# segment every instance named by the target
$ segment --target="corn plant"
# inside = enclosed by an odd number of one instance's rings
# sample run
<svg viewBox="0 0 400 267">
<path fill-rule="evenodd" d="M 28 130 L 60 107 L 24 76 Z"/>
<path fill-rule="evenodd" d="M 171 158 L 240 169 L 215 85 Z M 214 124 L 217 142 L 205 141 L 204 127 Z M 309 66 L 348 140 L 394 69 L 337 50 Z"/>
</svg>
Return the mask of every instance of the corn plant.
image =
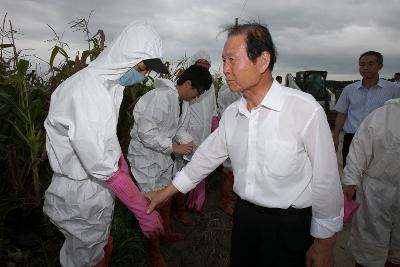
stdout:
<svg viewBox="0 0 400 267">
<path fill-rule="evenodd" d="M 11 70 L 9 76 L 3 76 L 3 81 L 1 82 L 0 101 L 2 116 L 4 122 L 1 131 L 3 149 L 8 148 L 9 158 L 9 166 L 11 169 L 11 174 L 16 180 L 14 187 L 19 193 L 24 185 L 24 181 L 31 173 L 34 190 L 34 198 L 35 202 L 40 202 L 40 182 L 38 168 L 39 163 L 44 160 L 42 156 L 44 149 L 45 133 L 43 127 L 44 115 L 43 108 L 45 100 L 46 90 L 45 84 L 43 84 L 34 77 L 32 72 L 28 76 L 29 61 L 20 59 L 17 61 L 16 70 Z"/>
</svg>

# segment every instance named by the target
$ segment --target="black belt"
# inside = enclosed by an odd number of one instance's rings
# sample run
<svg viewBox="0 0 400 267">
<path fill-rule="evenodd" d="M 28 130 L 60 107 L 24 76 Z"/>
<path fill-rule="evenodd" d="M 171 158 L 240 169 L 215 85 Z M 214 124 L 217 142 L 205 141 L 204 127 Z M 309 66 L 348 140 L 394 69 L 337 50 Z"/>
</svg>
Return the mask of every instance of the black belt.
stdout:
<svg viewBox="0 0 400 267">
<path fill-rule="evenodd" d="M 251 207 L 255 209 L 259 212 L 261 213 L 265 213 L 277 215 L 293 215 L 298 214 L 311 212 L 312 209 L 310 205 L 310 207 L 303 208 L 297 209 L 299 208 L 290 207 L 286 209 L 276 208 L 272 208 L 260 206 L 249 202 L 238 197 L 238 202 L 244 205 L 246 205 Z"/>
</svg>

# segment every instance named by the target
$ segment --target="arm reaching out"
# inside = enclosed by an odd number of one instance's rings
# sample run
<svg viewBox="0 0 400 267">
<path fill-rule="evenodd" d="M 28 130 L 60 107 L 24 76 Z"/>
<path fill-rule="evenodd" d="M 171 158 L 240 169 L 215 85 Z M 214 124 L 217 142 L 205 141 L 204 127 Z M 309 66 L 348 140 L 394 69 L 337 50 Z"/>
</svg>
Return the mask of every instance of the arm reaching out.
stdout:
<svg viewBox="0 0 400 267">
<path fill-rule="evenodd" d="M 155 211 L 151 214 L 146 212 L 147 205 L 147 201 L 137 187 L 130 178 L 129 173 L 126 173 L 128 165 L 124 166 L 126 163 L 122 155 L 119 162 L 119 170 L 111 177 L 106 181 L 108 186 L 111 190 L 118 198 L 134 215 L 137 219 L 142 230 L 142 231 L 146 237 L 151 238 L 160 234 L 163 233 L 163 229 L 160 218 L 159 214 Z"/>
</svg>

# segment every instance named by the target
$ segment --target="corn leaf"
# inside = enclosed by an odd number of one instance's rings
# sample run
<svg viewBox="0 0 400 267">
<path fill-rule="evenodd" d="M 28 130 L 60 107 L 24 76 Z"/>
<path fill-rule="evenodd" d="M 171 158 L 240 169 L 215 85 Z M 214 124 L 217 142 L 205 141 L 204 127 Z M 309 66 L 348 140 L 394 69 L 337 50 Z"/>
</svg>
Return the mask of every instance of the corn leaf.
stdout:
<svg viewBox="0 0 400 267">
<path fill-rule="evenodd" d="M 17 66 L 17 76 L 20 77 L 24 77 L 26 74 L 30 64 L 29 61 L 22 59 L 18 61 Z"/>
<path fill-rule="evenodd" d="M 12 44 L 0 44 L 0 48 L 5 48 L 14 47 L 14 45 Z"/>
<path fill-rule="evenodd" d="M 54 60 L 58 53 L 59 53 L 64 56 L 64 57 L 67 61 L 69 57 L 68 55 L 64 49 L 58 46 L 55 46 L 52 51 L 50 59 L 50 68 L 54 66 Z"/>
<path fill-rule="evenodd" d="M 8 120 L 10 124 L 12 124 L 14 127 L 19 137 L 24 141 L 25 141 L 28 146 L 31 147 L 31 144 L 29 140 L 28 139 L 19 128 L 18 125 L 17 125 L 13 122 L 9 120 Z"/>
</svg>

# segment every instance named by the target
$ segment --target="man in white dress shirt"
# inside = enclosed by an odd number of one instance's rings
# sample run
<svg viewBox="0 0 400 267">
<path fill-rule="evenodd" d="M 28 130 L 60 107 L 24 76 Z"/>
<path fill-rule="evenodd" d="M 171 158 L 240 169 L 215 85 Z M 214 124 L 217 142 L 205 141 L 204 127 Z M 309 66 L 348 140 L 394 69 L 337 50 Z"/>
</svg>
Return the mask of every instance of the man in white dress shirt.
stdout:
<svg viewBox="0 0 400 267">
<path fill-rule="evenodd" d="M 276 51 L 267 27 L 255 23 L 233 26 L 228 31 L 228 37 L 223 50 L 224 73 L 227 83 L 232 91 L 241 92 L 244 96 L 225 110 L 218 127 L 198 148 L 191 161 L 177 174 L 172 183 L 161 191 L 148 193 L 146 197 L 151 201 L 148 212 L 160 203 L 177 192 L 187 192 L 229 157 L 231 159 L 234 176 L 234 192 L 239 196 L 234 210 L 231 244 L 230 266 L 287 266 L 328 267 L 334 265 L 333 252 L 337 232 L 341 230 L 343 217 L 343 194 L 341 188 L 335 151 L 328 123 L 324 111 L 311 95 L 282 86 L 273 79 L 271 75 L 276 58 Z"/>
</svg>

